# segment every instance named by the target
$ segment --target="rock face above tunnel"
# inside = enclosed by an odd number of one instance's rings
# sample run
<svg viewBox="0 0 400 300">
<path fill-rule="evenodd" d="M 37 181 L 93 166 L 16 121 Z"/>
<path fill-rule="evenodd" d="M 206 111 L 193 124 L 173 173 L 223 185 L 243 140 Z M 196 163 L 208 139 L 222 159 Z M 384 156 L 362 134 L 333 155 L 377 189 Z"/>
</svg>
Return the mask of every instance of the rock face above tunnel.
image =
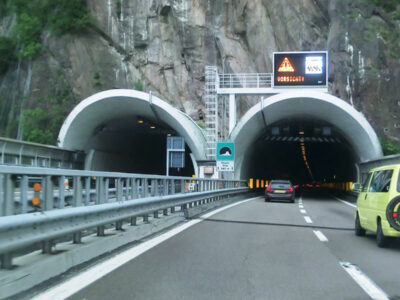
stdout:
<svg viewBox="0 0 400 300">
<path fill-rule="evenodd" d="M 363 113 L 379 134 L 396 141 L 399 135 L 400 95 L 400 67 L 398 45 L 394 44 L 392 35 L 399 37 L 399 22 L 392 16 L 396 14 L 370 4 L 368 0 L 345 1 L 307 0 L 300 1 L 282 0 L 228 0 L 224 1 L 196 0 L 86 0 L 93 24 L 80 33 L 55 36 L 43 31 L 41 41 L 44 50 L 42 54 L 30 61 L 24 59 L 16 60 L 0 78 L 0 136 L 23 137 L 23 120 L 20 116 L 22 111 L 39 108 L 51 110 L 53 103 L 47 99 L 62 98 L 59 126 L 64 116 L 81 100 L 99 91 L 115 88 L 129 88 L 150 91 L 187 113 L 201 124 L 204 116 L 204 66 L 217 65 L 220 72 L 272 72 L 272 55 L 273 51 L 328 50 L 330 66 L 329 73 L 329 88 L 331 93 L 348 102 Z M 11 14 L 2 17 L 0 21 L 0 35 L 10 36 L 15 25 L 15 17 Z M 258 99 L 240 99 L 238 116 L 243 115 Z"/>
</svg>

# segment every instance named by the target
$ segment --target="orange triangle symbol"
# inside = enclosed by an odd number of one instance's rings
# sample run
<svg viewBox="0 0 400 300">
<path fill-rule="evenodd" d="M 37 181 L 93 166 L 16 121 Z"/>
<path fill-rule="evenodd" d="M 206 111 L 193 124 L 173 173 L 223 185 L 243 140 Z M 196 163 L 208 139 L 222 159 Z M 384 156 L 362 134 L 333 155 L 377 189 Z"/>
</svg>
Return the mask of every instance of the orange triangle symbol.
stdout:
<svg viewBox="0 0 400 300">
<path fill-rule="evenodd" d="M 278 72 L 294 72 L 295 70 L 287 57 L 286 56 L 278 69 Z"/>
</svg>

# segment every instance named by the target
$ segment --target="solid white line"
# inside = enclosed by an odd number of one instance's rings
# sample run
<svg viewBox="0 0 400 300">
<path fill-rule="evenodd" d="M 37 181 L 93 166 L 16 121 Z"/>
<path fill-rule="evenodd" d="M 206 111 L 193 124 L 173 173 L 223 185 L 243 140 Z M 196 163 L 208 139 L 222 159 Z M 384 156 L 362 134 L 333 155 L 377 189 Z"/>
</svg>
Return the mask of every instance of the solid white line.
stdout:
<svg viewBox="0 0 400 300">
<path fill-rule="evenodd" d="M 389 298 L 387 294 L 379 287 L 366 275 L 355 265 L 348 262 L 340 262 L 340 263 L 343 268 L 360 286 L 372 299 L 377 300 L 389 300 Z"/>
<path fill-rule="evenodd" d="M 121 266 L 137 257 L 147 251 L 172 237 L 189 228 L 222 211 L 255 199 L 260 198 L 261 197 L 255 197 L 232 204 L 218 209 L 204 215 L 199 219 L 192 220 L 161 235 L 142 243 L 103 262 L 54 287 L 31 299 L 37 300 L 60 299 L 64 299 L 72 295 Z"/>
<path fill-rule="evenodd" d="M 313 223 L 310 217 L 308 216 L 304 216 L 305 221 L 308 223 Z"/>
<path fill-rule="evenodd" d="M 306 214 L 306 210 L 304 209 L 300 209 L 300 211 L 302 214 Z"/>
<path fill-rule="evenodd" d="M 321 231 L 317 230 L 313 230 L 314 233 L 318 238 L 321 242 L 328 242 L 328 239 Z"/>
<path fill-rule="evenodd" d="M 336 197 L 337 196 L 333 196 L 335 199 L 349 206 L 356 208 L 356 205 L 349 202 L 348 202 Z"/>
</svg>

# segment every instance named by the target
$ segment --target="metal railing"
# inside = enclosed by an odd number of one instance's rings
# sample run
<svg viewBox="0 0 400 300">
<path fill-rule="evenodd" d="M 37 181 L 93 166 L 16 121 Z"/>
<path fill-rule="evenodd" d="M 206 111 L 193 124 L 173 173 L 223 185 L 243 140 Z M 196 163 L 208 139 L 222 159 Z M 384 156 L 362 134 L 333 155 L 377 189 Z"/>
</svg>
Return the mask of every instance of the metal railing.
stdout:
<svg viewBox="0 0 400 300">
<path fill-rule="evenodd" d="M 273 73 L 238 73 L 236 74 L 219 74 L 219 89 L 234 88 L 272 88 L 272 83 Z"/>
<path fill-rule="evenodd" d="M 196 178 L 151 175 L 124 173 L 90 171 L 44 168 L 32 168 L 12 166 L 0 166 L 0 217 L 10 215 L 40 211 L 45 211 L 70 207 L 88 206 L 154 196 L 160 196 L 199 191 L 198 192 L 245 186 L 246 181 L 234 180 L 200 179 Z M 36 205 L 32 204 L 33 197 L 40 203 Z"/>
<path fill-rule="evenodd" d="M 12 258 L 21 250 L 41 242 L 42 253 L 50 253 L 56 239 L 64 238 L 72 234 L 73 243 L 81 243 L 82 231 L 93 228 L 99 236 L 103 236 L 106 224 L 115 224 L 116 229 L 121 229 L 123 220 L 130 220 L 131 224 L 135 218 L 141 215 L 146 222 L 149 214 L 153 213 L 156 218 L 161 210 L 163 214 L 174 213 L 177 206 L 182 211 L 196 202 L 196 205 L 214 201 L 227 196 L 249 191 L 246 181 L 236 180 L 217 180 L 121 173 L 69 170 L 0 166 L 0 248 L 1 268 L 12 268 Z M 33 198 L 40 198 L 40 205 L 30 204 Z M 71 183 L 67 190 L 65 186 L 65 179 L 69 179 Z M 39 191 L 38 184 L 42 187 Z"/>
<path fill-rule="evenodd" d="M 83 168 L 84 157 L 83 153 L 60 148 L 49 145 L 44 145 L 23 141 L 0 137 L 0 164 L 9 165 L 15 165 L 37 167 L 79 169 Z"/>
</svg>

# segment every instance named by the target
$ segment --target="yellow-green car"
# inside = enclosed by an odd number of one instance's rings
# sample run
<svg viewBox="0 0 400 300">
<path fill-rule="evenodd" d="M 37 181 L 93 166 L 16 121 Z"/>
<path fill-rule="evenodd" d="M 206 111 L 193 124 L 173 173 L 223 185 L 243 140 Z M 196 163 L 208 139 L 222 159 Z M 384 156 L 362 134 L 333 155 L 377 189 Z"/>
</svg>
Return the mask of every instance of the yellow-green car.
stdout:
<svg viewBox="0 0 400 300">
<path fill-rule="evenodd" d="M 361 187 L 357 200 L 357 209 L 355 219 L 355 235 L 360 236 L 365 235 L 366 230 L 376 233 L 376 239 L 378 247 L 385 247 L 388 243 L 389 237 L 400 237 L 400 164 L 381 167 L 370 170 Z M 355 187 L 357 190 L 357 183 Z"/>
</svg>

